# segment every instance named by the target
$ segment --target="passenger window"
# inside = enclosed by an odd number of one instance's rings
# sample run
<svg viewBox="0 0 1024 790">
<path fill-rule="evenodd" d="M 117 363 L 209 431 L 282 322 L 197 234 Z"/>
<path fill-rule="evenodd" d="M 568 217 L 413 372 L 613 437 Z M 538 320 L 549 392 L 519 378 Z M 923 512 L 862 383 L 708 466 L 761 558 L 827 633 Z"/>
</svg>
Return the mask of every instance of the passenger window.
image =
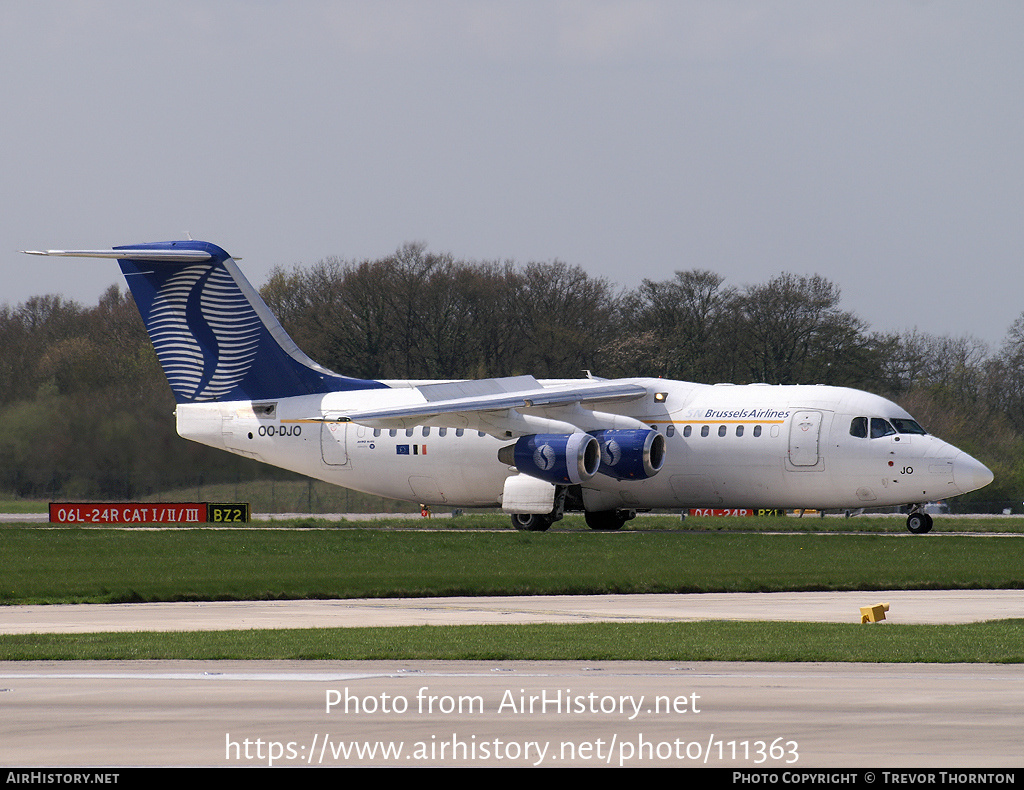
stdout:
<svg viewBox="0 0 1024 790">
<path fill-rule="evenodd" d="M 721 425 L 718 430 L 718 434 L 720 438 L 726 436 L 727 430 L 726 426 L 725 425 Z"/>
<path fill-rule="evenodd" d="M 376 427 L 373 431 L 373 436 L 376 437 L 380 437 L 382 432 L 382 430 Z"/>
<path fill-rule="evenodd" d="M 706 438 L 709 434 L 709 426 L 705 425 L 701 427 L 701 436 Z"/>
<path fill-rule="evenodd" d="M 691 436 L 692 430 L 692 426 L 688 425 L 685 425 L 683 431 L 683 436 L 687 438 Z"/>
<path fill-rule="evenodd" d="M 866 438 L 867 436 L 868 421 L 866 417 L 857 417 L 852 420 L 850 428 L 850 435 L 859 438 Z"/>
<path fill-rule="evenodd" d="M 457 428 L 456 431 L 456 437 L 461 437 L 464 435 L 465 429 L 463 428 Z"/>
<path fill-rule="evenodd" d="M 895 429 L 886 420 L 879 418 L 871 418 L 871 438 L 878 438 L 896 433 Z"/>
<path fill-rule="evenodd" d="M 760 437 L 761 435 L 762 429 L 760 425 L 756 425 L 753 430 L 753 436 L 756 437 Z"/>
<path fill-rule="evenodd" d="M 447 428 L 445 427 L 440 427 L 439 430 L 439 436 L 441 437 L 445 437 L 447 433 Z"/>
<path fill-rule="evenodd" d="M 422 436 L 427 438 L 430 434 L 430 427 L 423 427 L 422 430 Z"/>
<path fill-rule="evenodd" d="M 669 424 L 666 428 L 665 436 L 669 437 L 673 437 L 675 433 L 674 425 Z"/>
<path fill-rule="evenodd" d="M 389 429 L 389 436 L 394 437 L 396 437 L 398 432 L 397 429 Z"/>
<path fill-rule="evenodd" d="M 744 433 L 744 426 L 739 424 L 736 428 L 736 436 L 738 437 L 742 437 Z"/>
<path fill-rule="evenodd" d="M 412 437 L 414 432 L 414 428 L 410 428 L 406 429 L 405 434 L 408 437 Z"/>
</svg>

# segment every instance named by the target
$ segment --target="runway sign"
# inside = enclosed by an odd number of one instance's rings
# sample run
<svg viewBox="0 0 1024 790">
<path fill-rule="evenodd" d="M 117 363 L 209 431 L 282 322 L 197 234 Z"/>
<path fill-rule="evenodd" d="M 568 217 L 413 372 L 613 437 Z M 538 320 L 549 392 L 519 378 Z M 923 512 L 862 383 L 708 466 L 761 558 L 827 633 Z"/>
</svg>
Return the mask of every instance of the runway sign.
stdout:
<svg viewBox="0 0 1024 790">
<path fill-rule="evenodd" d="M 68 524 L 150 524 L 245 523 L 249 521 L 250 510 L 249 503 L 49 503 L 49 523 Z"/>
<path fill-rule="evenodd" d="M 720 517 L 731 516 L 744 517 L 785 516 L 785 510 L 774 508 L 750 508 L 728 509 L 692 508 L 689 512 L 689 516 L 705 516 Z"/>
</svg>

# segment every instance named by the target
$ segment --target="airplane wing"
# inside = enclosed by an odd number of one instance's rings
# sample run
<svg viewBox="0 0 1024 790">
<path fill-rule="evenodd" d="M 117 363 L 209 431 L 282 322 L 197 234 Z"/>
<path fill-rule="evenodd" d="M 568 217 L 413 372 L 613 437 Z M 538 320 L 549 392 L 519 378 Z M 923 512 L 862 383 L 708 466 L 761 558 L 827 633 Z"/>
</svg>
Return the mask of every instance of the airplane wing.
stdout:
<svg viewBox="0 0 1024 790">
<path fill-rule="evenodd" d="M 469 427 L 495 434 L 513 435 L 534 432 L 538 425 L 528 417 L 534 415 L 544 420 L 562 421 L 587 431 L 601 425 L 579 425 L 578 412 L 582 406 L 637 400 L 649 394 L 646 386 L 629 381 L 584 380 L 544 387 L 532 376 L 514 377 L 451 382 L 423 385 L 415 388 L 424 402 L 376 409 L 361 409 L 340 415 L 333 419 L 354 422 L 376 428 L 406 428 L 416 426 Z"/>
</svg>

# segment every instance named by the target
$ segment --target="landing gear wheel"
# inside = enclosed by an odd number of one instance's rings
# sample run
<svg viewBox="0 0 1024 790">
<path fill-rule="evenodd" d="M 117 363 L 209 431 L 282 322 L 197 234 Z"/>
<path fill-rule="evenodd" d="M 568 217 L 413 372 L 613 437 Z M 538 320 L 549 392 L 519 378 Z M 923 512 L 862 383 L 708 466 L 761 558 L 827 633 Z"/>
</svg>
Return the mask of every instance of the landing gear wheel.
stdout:
<svg viewBox="0 0 1024 790">
<path fill-rule="evenodd" d="M 585 519 L 588 526 L 591 530 L 609 531 L 619 530 L 626 522 L 632 518 L 631 511 L 617 510 L 610 510 L 608 511 L 585 511 Z"/>
<path fill-rule="evenodd" d="M 932 529 L 933 521 L 929 514 L 921 512 L 916 512 L 910 514 L 907 518 L 907 529 L 914 534 L 923 534 L 927 533 Z"/>
<path fill-rule="evenodd" d="M 548 530 L 554 520 L 549 514 L 513 514 L 511 517 L 512 524 L 515 529 L 525 531 L 544 531 Z"/>
</svg>

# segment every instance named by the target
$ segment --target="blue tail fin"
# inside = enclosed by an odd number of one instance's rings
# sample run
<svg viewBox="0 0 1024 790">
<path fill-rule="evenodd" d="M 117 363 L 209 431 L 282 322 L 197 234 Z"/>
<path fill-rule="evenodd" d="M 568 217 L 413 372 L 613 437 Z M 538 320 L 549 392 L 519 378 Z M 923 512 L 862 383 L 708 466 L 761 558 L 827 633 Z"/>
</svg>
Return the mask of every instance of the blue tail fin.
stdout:
<svg viewBox="0 0 1024 790">
<path fill-rule="evenodd" d="M 175 397 L 178 403 L 266 399 L 385 387 L 381 382 L 343 377 L 318 365 L 299 350 L 227 252 L 211 243 L 189 240 L 117 247 L 112 251 L 48 251 L 34 254 L 116 258 L 120 264 Z"/>
<path fill-rule="evenodd" d="M 346 378 L 319 366 L 299 350 L 227 252 L 212 244 L 192 240 L 117 247 L 114 252 L 125 255 L 119 261 L 177 402 L 256 400 L 348 390 L 384 387 L 377 381 Z M 161 253 L 208 253 L 207 260 L 163 261 Z"/>
</svg>

